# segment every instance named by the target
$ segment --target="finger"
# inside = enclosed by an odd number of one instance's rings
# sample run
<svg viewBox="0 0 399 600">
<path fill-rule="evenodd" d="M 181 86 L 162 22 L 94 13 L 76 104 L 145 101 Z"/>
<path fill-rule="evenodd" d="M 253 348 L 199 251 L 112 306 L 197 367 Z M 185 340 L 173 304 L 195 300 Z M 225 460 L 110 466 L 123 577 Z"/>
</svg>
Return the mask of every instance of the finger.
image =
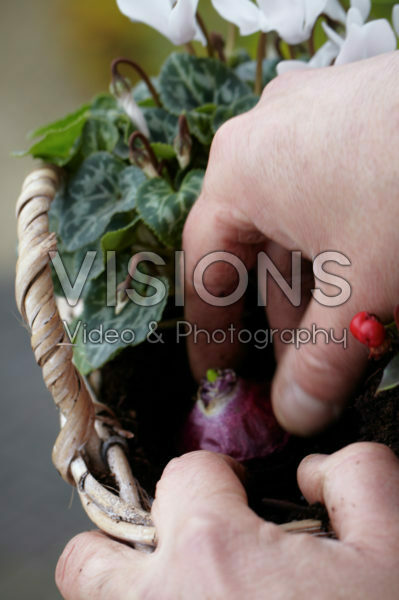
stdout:
<svg viewBox="0 0 399 600">
<path fill-rule="evenodd" d="M 293 264 L 292 253 L 270 240 L 265 249 L 267 256 L 288 286 L 294 289 L 300 285 L 300 296 L 293 301 L 284 293 L 281 284 L 269 275 L 267 281 L 267 288 L 261 291 L 267 307 L 267 315 L 270 328 L 278 334 L 273 336 L 273 345 L 277 362 L 281 359 L 287 347 L 282 338 L 282 332 L 287 329 L 296 329 L 302 319 L 311 298 L 310 290 L 314 287 L 314 278 L 311 264 L 303 259 L 300 261 L 301 269 L 299 273 L 295 273 L 295 268 Z"/>
<path fill-rule="evenodd" d="M 157 486 L 156 497 L 153 507 L 153 518 L 158 532 L 160 547 L 164 543 L 173 540 L 187 527 L 198 527 L 205 531 L 223 529 L 231 529 L 235 523 L 244 528 L 247 522 L 252 524 L 257 522 L 258 518 L 248 507 L 246 492 L 237 474 L 243 476 L 243 470 L 236 462 L 229 458 L 215 453 L 201 451 L 191 453 L 171 461 L 166 468 L 160 481 Z M 229 523 L 231 527 L 227 527 L 225 523 Z"/>
<path fill-rule="evenodd" d="M 125 599 L 132 587 L 134 581 L 139 579 L 148 558 L 137 551 L 113 540 L 102 533 L 93 531 L 81 534 L 72 539 L 67 545 L 58 562 L 55 575 L 56 583 L 62 595 L 65 600 L 107 600 L 111 598 L 114 600 Z"/>
<path fill-rule="evenodd" d="M 391 539 L 398 550 L 399 522 L 399 461 L 388 447 L 372 443 L 357 443 L 345 448 L 330 456 L 313 455 L 304 459 L 298 468 L 298 481 L 301 489 L 309 503 L 322 502 L 328 510 L 333 529 L 341 540 L 351 543 L 359 542 L 369 546 L 383 546 L 385 551 Z"/>
<path fill-rule="evenodd" d="M 367 354 L 364 347 L 357 343 L 348 333 L 348 326 L 352 317 L 357 311 L 351 302 L 336 308 L 324 306 L 312 300 L 299 328 L 303 331 L 301 338 L 304 343 L 290 345 L 279 364 L 272 386 L 272 400 L 275 413 L 281 425 L 290 432 L 300 435 L 308 435 L 316 432 L 338 417 L 348 396 L 355 388 L 367 362 Z"/>
<path fill-rule="evenodd" d="M 188 217 L 183 234 L 183 246 L 186 258 L 185 273 L 185 286 L 186 298 L 185 319 L 191 324 L 192 330 L 188 332 L 187 343 L 191 366 L 194 376 L 199 380 L 204 376 L 208 368 L 218 368 L 235 367 L 240 361 L 245 350 L 237 341 L 237 336 L 229 334 L 229 330 L 237 331 L 241 328 L 247 272 L 256 261 L 257 244 L 264 238 L 246 219 L 218 206 L 214 198 L 212 203 L 205 194 L 199 199 Z M 209 257 L 211 264 L 206 268 L 202 260 Z M 237 293 L 237 301 L 230 295 Z"/>
</svg>

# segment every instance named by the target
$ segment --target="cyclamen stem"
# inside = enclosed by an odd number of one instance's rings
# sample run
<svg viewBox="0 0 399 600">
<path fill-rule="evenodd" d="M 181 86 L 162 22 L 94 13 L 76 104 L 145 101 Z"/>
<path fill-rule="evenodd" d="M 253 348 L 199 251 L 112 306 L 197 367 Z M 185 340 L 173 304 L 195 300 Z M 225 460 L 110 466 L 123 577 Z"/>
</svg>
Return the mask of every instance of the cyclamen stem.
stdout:
<svg viewBox="0 0 399 600">
<path fill-rule="evenodd" d="M 111 65 L 111 71 L 113 80 L 117 80 L 123 83 L 123 84 L 128 90 L 130 87 L 123 76 L 119 72 L 118 67 L 122 64 L 129 66 L 137 72 L 141 78 L 145 83 L 153 98 L 155 102 L 158 107 L 162 107 L 162 104 L 159 95 L 146 72 L 135 62 L 129 59 L 123 58 L 118 58 L 113 61 Z"/>
<path fill-rule="evenodd" d="M 223 38 L 222 35 L 216 32 L 212 32 L 210 35 L 212 45 L 220 61 L 226 63 L 226 58 L 224 50 L 225 48 L 225 43 Z"/>
<path fill-rule="evenodd" d="M 227 58 L 231 57 L 234 51 L 236 45 L 238 34 L 238 30 L 235 24 L 230 23 L 228 27 L 227 40 L 225 51 Z"/>
<path fill-rule="evenodd" d="M 214 57 L 214 50 L 210 36 L 206 26 L 201 16 L 197 10 L 196 17 L 197 23 L 205 37 L 207 44 L 207 49 L 209 57 Z"/>
<path fill-rule="evenodd" d="M 196 52 L 192 43 L 188 42 L 189 43 L 184 44 L 184 46 L 187 51 L 187 53 L 193 56 L 196 56 Z"/>
<path fill-rule="evenodd" d="M 263 61 L 265 57 L 266 53 L 267 38 L 267 34 L 262 32 L 260 36 L 258 44 L 257 59 L 256 75 L 255 84 L 255 94 L 260 96 L 262 92 L 263 88 Z"/>
</svg>

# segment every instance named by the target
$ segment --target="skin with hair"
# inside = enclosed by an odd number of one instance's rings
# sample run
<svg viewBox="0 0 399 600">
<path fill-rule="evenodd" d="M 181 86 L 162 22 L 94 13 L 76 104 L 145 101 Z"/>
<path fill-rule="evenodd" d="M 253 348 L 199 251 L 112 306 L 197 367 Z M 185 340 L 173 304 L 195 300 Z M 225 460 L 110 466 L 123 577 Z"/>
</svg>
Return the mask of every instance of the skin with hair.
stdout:
<svg viewBox="0 0 399 600">
<path fill-rule="evenodd" d="M 209 330 L 241 322 L 242 302 L 227 309 L 207 306 L 199 299 L 189 279 L 201 256 L 220 249 L 235 253 L 251 268 L 260 249 L 267 252 L 282 273 L 290 275 L 290 250 L 302 250 L 305 273 L 311 285 L 304 285 L 302 301 L 298 309 L 291 306 L 277 287 L 270 281 L 267 312 L 271 328 L 318 327 L 342 329 L 348 326 L 353 315 L 365 309 L 389 320 L 398 301 L 399 205 L 397 200 L 399 140 L 398 92 L 399 53 L 393 53 L 346 66 L 310 71 L 298 71 L 279 77 L 267 86 L 256 109 L 225 124 L 215 136 L 202 194 L 187 220 L 184 236 L 186 255 L 187 320 Z M 277 526 L 263 521 L 248 508 L 241 468 L 229 458 L 205 452 L 192 453 L 171 461 L 159 483 L 152 511 L 160 542 L 153 555 L 144 555 L 97 532 L 82 534 L 69 543 L 57 565 L 56 582 L 65 600 L 113 599 L 182 600 L 224 599 L 319 600 L 396 600 L 399 580 L 399 462 L 384 445 L 356 443 L 330 456 L 313 455 L 303 460 L 298 472 L 298 483 L 307 501 L 325 503 L 338 540 L 283 533 Z M 277 343 L 275 350 L 278 366 L 272 389 L 274 409 L 282 425 L 291 431 L 306 435 L 320 429 L 338 414 L 367 361 L 367 350 L 353 339 L 346 350 L 337 345 L 307 344 L 297 349 Z M 332 309 L 318 304 L 309 293 L 313 278 L 308 261 L 324 250 L 338 250 L 351 259 L 349 274 L 335 265 L 335 272 L 351 280 L 352 296 L 345 305 Z M 190 344 L 189 349 L 193 372 L 199 379 L 210 367 L 232 367 L 241 359 L 239 346 Z M 210 292 L 220 297 L 234 290 L 235 276 L 223 262 L 208 268 L 204 283 Z"/>
</svg>

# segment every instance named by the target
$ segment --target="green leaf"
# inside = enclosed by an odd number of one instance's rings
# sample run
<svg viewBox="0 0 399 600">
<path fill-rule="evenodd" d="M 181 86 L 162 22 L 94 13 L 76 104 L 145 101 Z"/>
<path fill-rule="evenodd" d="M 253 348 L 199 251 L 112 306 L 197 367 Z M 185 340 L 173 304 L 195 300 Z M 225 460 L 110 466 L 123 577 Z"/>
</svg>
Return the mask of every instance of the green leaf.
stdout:
<svg viewBox="0 0 399 600">
<path fill-rule="evenodd" d="M 81 269 L 82 264 L 88 251 L 95 251 L 96 255 L 88 276 L 87 282 L 98 277 L 104 270 L 104 266 L 102 242 L 105 236 L 122 231 L 130 225 L 133 218 L 132 213 L 122 213 L 114 216 L 108 226 L 106 234 L 104 236 L 73 252 L 67 251 L 60 240 L 57 244 L 57 250 L 60 256 L 69 280 L 73 284 L 76 280 Z M 53 280 L 56 294 L 62 297 L 64 295 L 61 283 L 54 269 L 52 270 Z M 119 248 L 111 237 L 107 250 L 118 250 Z M 134 219 L 138 220 L 137 215 Z M 53 228 L 52 231 L 57 231 Z"/>
<path fill-rule="evenodd" d="M 200 194 L 204 175 L 204 171 L 196 170 L 188 173 L 183 180 L 180 188 L 176 193 L 164 179 L 153 179 L 144 183 L 139 189 L 137 199 L 137 209 L 146 224 L 167 247 L 176 249 L 181 247 L 181 238 L 183 227 L 190 209 Z"/>
<path fill-rule="evenodd" d="M 231 55 L 228 60 L 228 65 L 230 68 L 234 68 L 243 63 L 251 60 L 250 53 L 249 55 L 248 51 L 243 48 L 236 48 Z"/>
<path fill-rule="evenodd" d="M 211 143 L 213 138 L 212 119 L 213 115 L 208 114 L 199 112 L 193 110 L 186 114 L 187 121 L 190 133 L 199 140 L 201 144 L 209 146 Z"/>
<path fill-rule="evenodd" d="M 399 354 L 397 354 L 388 364 L 384 370 L 383 376 L 376 393 L 380 393 L 394 388 L 399 386 Z"/>
<path fill-rule="evenodd" d="M 58 166 L 63 166 L 68 163 L 78 150 L 80 136 L 87 119 L 87 114 L 82 114 L 78 119 L 71 123 L 63 129 L 55 130 L 50 130 L 44 135 L 43 139 L 31 146 L 25 154 L 30 154 L 35 158 L 40 158 L 44 160 L 49 161 Z"/>
<path fill-rule="evenodd" d="M 135 208 L 137 191 L 145 179 L 143 172 L 139 168 L 132 166 L 128 167 L 120 160 L 105 152 L 99 152 L 86 159 L 64 189 L 60 191 L 55 200 L 55 210 L 59 225 L 59 232 L 62 240 L 67 250 L 72 251 L 83 247 L 99 238 L 105 231 L 113 216 L 119 213 L 128 212 Z"/>
<path fill-rule="evenodd" d="M 213 118 L 212 123 L 213 132 L 215 133 L 220 126 L 225 122 L 230 119 L 234 117 L 244 113 L 252 109 L 258 102 L 259 98 L 253 94 L 248 94 L 250 95 L 245 96 L 237 101 L 229 107 L 219 107 L 215 113 Z"/>
<path fill-rule="evenodd" d="M 185 111 L 191 111 L 206 104 L 229 105 L 244 95 L 247 95 L 251 91 L 244 82 L 239 79 L 236 74 L 223 63 L 217 60 L 197 57 L 183 53 L 173 53 L 167 60 L 162 68 L 159 81 L 161 98 L 165 108 L 173 114 L 179 115 Z"/>
<path fill-rule="evenodd" d="M 257 65 L 257 61 L 248 61 L 238 65 L 235 69 L 235 74 L 244 82 L 252 87 L 255 82 Z M 262 82 L 264 87 L 273 79 L 277 76 L 277 71 L 276 69 L 277 65 L 280 61 L 280 59 L 275 58 L 273 59 L 264 59 L 262 66 Z"/>
<path fill-rule="evenodd" d="M 85 104 L 76 111 L 70 114 L 63 118 L 41 127 L 40 127 L 29 134 L 28 138 L 31 139 L 44 136 L 50 133 L 61 132 L 69 128 L 74 125 L 82 119 L 82 117 L 88 116 L 88 112 L 90 108 L 90 104 Z"/>
<path fill-rule="evenodd" d="M 85 124 L 81 136 L 81 140 L 79 152 L 79 159 L 82 160 L 97 152 L 104 151 L 112 152 L 119 140 L 119 132 L 116 126 L 111 122 L 103 118 L 90 118 Z"/>
<path fill-rule="evenodd" d="M 65 166 L 74 159 L 74 165 L 95 152 L 104 151 L 113 152 L 119 141 L 120 136 L 126 141 L 128 130 L 131 125 L 129 120 L 114 98 L 108 94 L 102 94 L 95 97 L 90 105 L 85 105 L 75 112 L 62 119 L 36 130 L 32 135 L 36 137 L 42 136 L 41 140 L 33 145 L 28 152 L 36 158 L 41 158 L 61 166 Z"/>
<path fill-rule="evenodd" d="M 150 133 L 150 138 L 151 142 L 168 144 L 172 145 L 178 131 L 178 118 L 174 115 L 172 115 L 162 108 L 143 108 L 142 111 L 146 120 Z"/>
<path fill-rule="evenodd" d="M 104 116 L 100 113 L 106 113 L 110 111 L 119 111 L 118 103 L 116 99 L 113 95 L 105 93 L 97 95 L 92 101 L 90 107 L 90 111 L 92 115 L 98 113 L 98 116 Z"/>
<path fill-rule="evenodd" d="M 101 249 L 104 262 L 106 261 L 106 253 L 109 251 L 119 251 L 131 246 L 133 242 L 134 231 L 141 220 L 136 214 L 133 219 L 128 224 L 121 228 L 116 230 L 107 232 L 101 239 Z"/>
<path fill-rule="evenodd" d="M 168 297 L 168 284 L 166 278 L 159 278 L 164 284 L 165 294 L 163 299 L 155 306 L 140 306 L 129 299 L 121 313 L 116 314 L 114 306 L 107 306 L 107 292 L 106 273 L 89 283 L 84 302 L 83 312 L 79 319 L 80 326 L 75 340 L 74 359 L 76 365 L 80 372 L 87 374 L 94 369 L 98 369 L 128 346 L 135 346 L 144 341 L 150 332 L 150 322 L 157 322 L 161 319 Z M 121 271 L 118 264 L 117 284 L 121 283 L 127 276 L 127 262 L 123 260 L 125 268 Z M 75 331 L 76 323 L 69 328 L 72 335 Z M 147 295 L 151 296 L 154 292 L 151 285 Z M 132 340 L 132 331 L 134 335 L 134 340 Z M 138 292 L 142 295 L 142 291 Z"/>
<path fill-rule="evenodd" d="M 150 144 L 157 158 L 162 160 L 163 159 L 168 160 L 176 158 L 176 153 L 173 146 L 169 144 L 159 143 L 161 142 L 157 142 Z"/>
</svg>

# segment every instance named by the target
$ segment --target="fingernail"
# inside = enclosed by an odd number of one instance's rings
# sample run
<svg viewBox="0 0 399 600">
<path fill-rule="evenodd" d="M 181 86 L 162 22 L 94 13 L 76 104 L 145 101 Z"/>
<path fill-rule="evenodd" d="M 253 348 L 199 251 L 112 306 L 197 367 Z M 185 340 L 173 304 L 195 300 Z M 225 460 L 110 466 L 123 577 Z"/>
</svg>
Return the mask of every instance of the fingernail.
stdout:
<svg viewBox="0 0 399 600">
<path fill-rule="evenodd" d="M 333 421 L 337 419 L 341 411 L 341 407 L 336 404 L 328 403 L 307 393 L 294 381 L 290 381 L 281 392 L 276 388 L 273 400 L 273 404 L 276 415 L 281 425 L 290 432 L 297 435 L 307 436 L 316 433 Z"/>
</svg>

